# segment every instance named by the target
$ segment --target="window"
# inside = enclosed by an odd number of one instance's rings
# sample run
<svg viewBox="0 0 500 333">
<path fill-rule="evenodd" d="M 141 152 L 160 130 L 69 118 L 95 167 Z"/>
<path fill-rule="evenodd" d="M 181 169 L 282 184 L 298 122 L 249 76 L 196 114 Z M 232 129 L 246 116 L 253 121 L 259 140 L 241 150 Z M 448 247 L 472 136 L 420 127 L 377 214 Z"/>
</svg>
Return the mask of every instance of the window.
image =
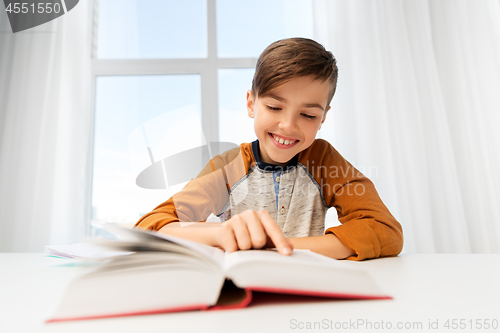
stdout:
<svg viewBox="0 0 500 333">
<path fill-rule="evenodd" d="M 183 149 L 202 145 L 200 75 L 188 74 L 182 75 L 101 76 L 96 78 L 96 105 L 94 161 L 93 198 L 94 216 L 100 220 L 128 223 L 137 219 L 145 213 L 151 210 L 151 204 L 165 202 L 168 194 L 163 191 L 142 188 L 136 185 L 136 178 L 143 170 L 156 161 L 179 152 Z"/>
<path fill-rule="evenodd" d="M 158 205 L 184 186 L 168 175 L 159 161 L 182 151 L 204 145 L 208 142 L 224 141 L 237 143 L 254 141 L 253 122 L 247 117 L 245 104 L 246 92 L 250 87 L 257 57 L 267 45 L 276 40 L 289 37 L 313 37 L 312 1 L 286 0 L 258 0 L 250 2 L 225 0 L 99 0 L 94 7 L 94 40 L 93 63 L 95 119 L 93 169 L 92 212 L 93 220 L 133 224 L 138 218 Z M 157 188 L 144 188 L 137 185 L 138 176 L 151 166 L 158 166 L 159 180 L 155 182 Z M 208 157 L 200 156 L 200 169 Z"/>
</svg>

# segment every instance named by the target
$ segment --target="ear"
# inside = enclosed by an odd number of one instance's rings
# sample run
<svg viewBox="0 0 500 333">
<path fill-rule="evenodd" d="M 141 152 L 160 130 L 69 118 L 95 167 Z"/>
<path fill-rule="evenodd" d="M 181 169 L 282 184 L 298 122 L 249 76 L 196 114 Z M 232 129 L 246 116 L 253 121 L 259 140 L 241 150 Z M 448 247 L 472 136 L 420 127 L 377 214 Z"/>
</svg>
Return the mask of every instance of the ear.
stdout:
<svg viewBox="0 0 500 333">
<path fill-rule="evenodd" d="M 247 93 L 247 107 L 248 115 L 250 118 L 254 118 L 254 96 L 251 90 L 248 90 Z"/>
<path fill-rule="evenodd" d="M 320 124 L 320 127 L 317 129 L 320 130 L 323 123 L 325 122 L 328 111 L 332 108 L 331 107 L 330 105 L 327 110 L 325 112 L 323 116 L 323 118 Z"/>
</svg>

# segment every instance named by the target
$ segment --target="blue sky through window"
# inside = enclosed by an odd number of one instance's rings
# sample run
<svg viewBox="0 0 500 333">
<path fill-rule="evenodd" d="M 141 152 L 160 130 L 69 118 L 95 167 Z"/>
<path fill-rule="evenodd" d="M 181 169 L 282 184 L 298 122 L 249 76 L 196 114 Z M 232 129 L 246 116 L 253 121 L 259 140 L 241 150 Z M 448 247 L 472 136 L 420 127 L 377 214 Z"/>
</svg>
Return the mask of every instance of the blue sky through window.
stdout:
<svg viewBox="0 0 500 333">
<path fill-rule="evenodd" d="M 154 58 L 199 58 L 207 56 L 207 9 L 205 0 L 100 0 L 98 11 L 99 22 L 98 27 L 98 38 L 97 57 L 115 59 Z"/>
</svg>

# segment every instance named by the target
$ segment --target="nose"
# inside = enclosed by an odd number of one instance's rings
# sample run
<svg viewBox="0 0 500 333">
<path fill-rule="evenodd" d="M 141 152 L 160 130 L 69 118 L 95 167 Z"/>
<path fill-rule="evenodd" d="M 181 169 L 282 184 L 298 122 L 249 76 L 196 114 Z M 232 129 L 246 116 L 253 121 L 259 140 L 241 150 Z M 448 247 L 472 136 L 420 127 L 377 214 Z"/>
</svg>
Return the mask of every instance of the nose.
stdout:
<svg viewBox="0 0 500 333">
<path fill-rule="evenodd" d="M 279 124 L 279 128 L 285 133 L 293 133 L 296 129 L 297 128 L 296 119 L 295 115 L 294 115 L 290 113 L 285 113 L 280 120 Z"/>
</svg>

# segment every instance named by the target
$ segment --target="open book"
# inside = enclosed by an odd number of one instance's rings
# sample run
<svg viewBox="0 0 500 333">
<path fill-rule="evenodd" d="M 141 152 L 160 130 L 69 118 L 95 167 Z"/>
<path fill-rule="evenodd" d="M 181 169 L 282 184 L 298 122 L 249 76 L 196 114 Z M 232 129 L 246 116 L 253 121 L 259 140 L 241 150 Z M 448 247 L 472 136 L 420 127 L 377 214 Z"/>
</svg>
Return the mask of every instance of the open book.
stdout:
<svg viewBox="0 0 500 333">
<path fill-rule="evenodd" d="M 69 285 L 54 315 L 49 322 L 183 311 L 187 310 L 232 308 L 245 307 L 251 302 L 252 291 L 257 291 L 349 299 L 391 299 L 379 289 L 368 273 L 346 262 L 334 260 L 306 250 L 294 250 L 292 256 L 284 256 L 273 250 L 254 250 L 226 253 L 219 249 L 164 234 L 135 229 L 128 229 L 113 225 L 105 225 L 106 229 L 118 236 L 119 240 L 112 241 L 108 240 L 101 244 L 117 251 L 134 251 L 130 255 L 114 257 L 91 271 L 79 277 Z"/>
</svg>

